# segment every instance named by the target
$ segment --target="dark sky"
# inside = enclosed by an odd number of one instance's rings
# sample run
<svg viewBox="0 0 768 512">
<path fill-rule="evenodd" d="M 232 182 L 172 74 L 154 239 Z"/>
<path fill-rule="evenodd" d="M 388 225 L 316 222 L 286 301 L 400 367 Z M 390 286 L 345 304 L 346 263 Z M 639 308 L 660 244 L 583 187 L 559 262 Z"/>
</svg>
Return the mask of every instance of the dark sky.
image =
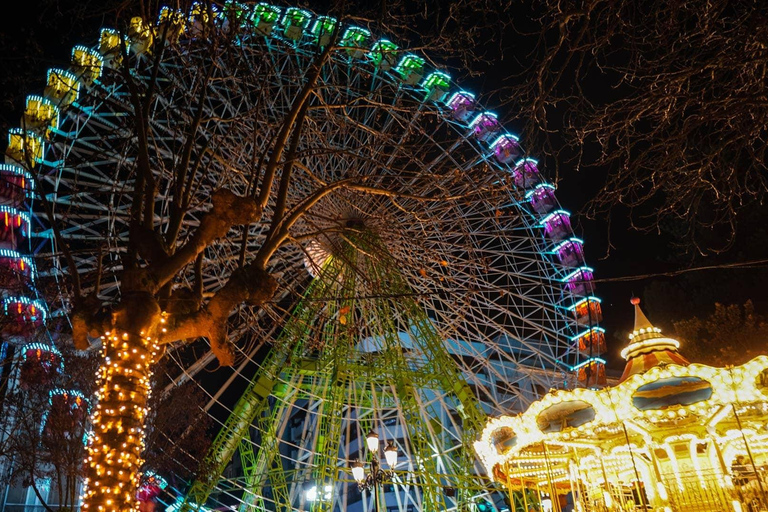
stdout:
<svg viewBox="0 0 768 512">
<path fill-rule="evenodd" d="M 611 360 L 620 367 L 615 361 L 631 327 L 633 315 L 629 300 L 634 295 L 642 297 L 650 320 L 669 333 L 673 319 L 707 313 L 715 302 L 742 303 L 748 299 L 755 300 L 758 312 L 766 310 L 764 286 L 768 283 L 765 268 L 724 271 L 712 270 L 689 273 L 675 277 L 657 277 L 628 281 L 615 279 L 630 276 L 677 271 L 692 266 L 716 265 L 764 258 L 768 245 L 768 236 L 762 227 L 763 211 L 748 212 L 744 217 L 739 236 L 733 249 L 723 255 L 705 258 L 688 254 L 675 246 L 674 226 L 660 234 L 639 232 L 630 229 L 626 210 L 617 209 L 611 217 L 609 250 L 609 229 L 607 219 L 589 220 L 578 214 L 589 199 L 598 193 L 605 172 L 599 169 L 576 172 L 567 166 L 561 168 L 557 194 L 563 207 L 574 213 L 576 235 L 584 238 L 588 265 L 593 266 L 597 278 L 608 280 L 599 284 L 597 294 L 602 298 Z M 46 68 L 62 65 L 68 61 L 72 46 L 79 43 L 94 44 L 102 21 L 92 17 L 83 20 L 73 13 L 72 8 L 93 12 L 101 2 L 64 0 L 57 3 L 50 0 L 15 2 L 12 10 L 4 9 L 0 22 L 0 88 L 3 92 L 0 108 L 0 128 L 17 127 L 26 94 L 41 92 Z M 488 56 L 498 56 L 497 65 L 479 69 L 483 75 L 461 82 L 468 89 L 483 94 L 491 94 L 505 74 L 505 67 L 512 64 L 509 55 L 524 50 L 527 42 L 505 37 L 505 46 L 485 49 Z M 502 118 L 513 118 L 512 112 L 496 109 Z M 598 88 L 603 85 L 597 82 L 584 86 Z"/>
</svg>

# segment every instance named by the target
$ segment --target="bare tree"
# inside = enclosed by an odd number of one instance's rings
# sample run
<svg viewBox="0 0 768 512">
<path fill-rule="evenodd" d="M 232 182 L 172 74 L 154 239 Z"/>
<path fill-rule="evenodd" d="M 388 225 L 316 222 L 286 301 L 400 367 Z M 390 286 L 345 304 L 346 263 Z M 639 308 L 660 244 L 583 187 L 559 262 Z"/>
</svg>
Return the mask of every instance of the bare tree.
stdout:
<svg viewBox="0 0 768 512">
<path fill-rule="evenodd" d="M 10 448 L 6 456 L 10 470 L 8 483 L 30 486 L 45 509 L 73 510 L 79 502 L 79 484 L 84 474 L 85 438 L 87 430 L 89 400 L 85 397 L 90 395 L 96 383 L 91 378 L 97 365 L 96 358 L 76 355 L 71 348 L 63 351 L 69 373 L 62 373 L 63 364 L 61 357 L 53 361 L 31 359 L 20 361 L 18 384 L 6 399 L 4 404 L 7 408 L 7 424 L 14 430 L 8 433 L 7 442 Z M 46 480 L 51 483 L 49 492 L 44 494 L 38 483 Z"/>
<path fill-rule="evenodd" d="M 562 165 L 567 159 L 583 168 L 609 172 L 602 190 L 591 200 L 590 214 L 597 216 L 620 205 L 630 208 L 635 227 L 655 230 L 667 219 L 681 219 L 686 228 L 685 240 L 696 243 L 701 251 L 720 251 L 730 247 L 741 210 L 763 203 L 766 190 L 766 132 L 768 117 L 765 80 L 768 62 L 768 10 L 763 2 L 694 1 L 682 2 L 540 1 L 532 3 L 536 24 L 531 28 L 528 18 L 518 21 L 520 41 L 538 40 L 508 96 L 530 127 L 529 136 L 538 139 Z"/>
</svg>

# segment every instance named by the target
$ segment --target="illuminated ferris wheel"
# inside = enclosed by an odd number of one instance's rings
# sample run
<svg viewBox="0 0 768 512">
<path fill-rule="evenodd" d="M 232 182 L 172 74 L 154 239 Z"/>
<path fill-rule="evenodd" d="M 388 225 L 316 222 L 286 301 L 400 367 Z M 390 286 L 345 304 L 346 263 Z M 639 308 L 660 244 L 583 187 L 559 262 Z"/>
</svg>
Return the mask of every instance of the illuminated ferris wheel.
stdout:
<svg viewBox="0 0 768 512">
<path fill-rule="evenodd" d="M 223 188 L 249 195 L 295 98 L 320 55 L 326 53 L 295 148 L 294 175 L 286 196 L 288 205 L 299 204 L 319 187 L 347 180 L 363 185 L 342 187 L 308 206 L 266 267 L 279 283 L 278 294 L 263 308 L 240 307 L 229 319 L 231 338 L 239 349 L 236 365 L 212 387 L 199 371 L 215 363 L 205 339 L 172 347 L 168 356 L 179 364 L 179 380 L 195 379 L 211 396 L 209 411 L 222 426 L 207 458 L 210 472 L 188 486 L 176 507 L 231 505 L 242 510 L 370 510 L 374 495 L 359 490 L 351 477 L 351 461 L 367 457 L 363 441 L 371 429 L 399 451 L 394 474 L 380 501 L 399 510 L 465 510 L 470 506 L 495 506 L 477 469 L 471 446 L 486 415 L 519 410 L 550 389 L 599 384 L 604 377 L 600 300 L 593 296 L 592 270 L 583 263 L 583 243 L 572 234 L 569 213 L 560 207 L 543 168 L 472 94 L 457 87 L 446 73 L 430 68 L 424 58 L 365 28 L 296 8 L 230 3 L 217 10 L 195 5 L 186 13 L 163 10 L 154 28 L 135 22 L 126 35 L 104 28 L 95 47 L 75 46 L 70 67 L 50 70 L 43 95 L 28 97 L 23 128 L 11 132 L 2 177 L 7 181 L 31 172 L 37 175 L 40 225 L 31 248 L 53 265 L 48 278 L 60 282 L 59 294 L 48 298 L 51 311 L 68 306 L 64 275 L 77 272 L 85 288 L 96 289 L 105 305 L 119 297 L 121 263 L 130 224 L 131 193 L 136 185 L 136 140 L 126 119 L 136 113 L 124 75 L 118 72 L 123 41 L 135 57 L 131 82 L 155 87 L 146 111 L 151 119 L 151 163 L 158 192 L 151 227 L 157 234 L 177 230 L 181 241 L 195 228 L 214 191 Z M 174 286 L 194 286 L 196 271 L 202 275 L 203 294 L 212 293 L 262 245 L 271 226 L 266 222 L 235 230 L 206 251 L 197 269 L 192 268 Z M 193 162 L 194 194 L 186 199 L 189 212 L 174 223 L 175 184 L 170 171 L 182 159 Z M 73 251 L 74 269 L 47 237 L 51 215 Z M 182 141 L 193 122 L 194 144 L 181 146 Z M 273 199 L 263 219 L 282 207 Z"/>
</svg>

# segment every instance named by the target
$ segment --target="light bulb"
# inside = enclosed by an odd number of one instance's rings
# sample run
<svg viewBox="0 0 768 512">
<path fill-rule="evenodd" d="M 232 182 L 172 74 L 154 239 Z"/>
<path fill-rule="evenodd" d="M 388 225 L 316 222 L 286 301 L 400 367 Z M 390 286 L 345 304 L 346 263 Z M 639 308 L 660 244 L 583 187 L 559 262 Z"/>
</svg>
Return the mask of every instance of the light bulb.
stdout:
<svg viewBox="0 0 768 512">
<path fill-rule="evenodd" d="M 379 437 L 377 433 L 372 429 L 367 436 L 366 439 L 367 446 L 369 451 L 376 453 L 378 452 L 379 442 Z"/>
<path fill-rule="evenodd" d="M 365 470 L 364 465 L 361 461 L 357 461 L 352 464 L 351 470 L 353 477 L 358 484 L 361 484 L 365 479 Z"/>
<path fill-rule="evenodd" d="M 390 441 L 384 451 L 385 458 L 387 463 L 390 468 L 394 468 L 397 464 L 398 456 L 398 451 L 396 447 L 393 442 L 394 441 Z"/>
</svg>

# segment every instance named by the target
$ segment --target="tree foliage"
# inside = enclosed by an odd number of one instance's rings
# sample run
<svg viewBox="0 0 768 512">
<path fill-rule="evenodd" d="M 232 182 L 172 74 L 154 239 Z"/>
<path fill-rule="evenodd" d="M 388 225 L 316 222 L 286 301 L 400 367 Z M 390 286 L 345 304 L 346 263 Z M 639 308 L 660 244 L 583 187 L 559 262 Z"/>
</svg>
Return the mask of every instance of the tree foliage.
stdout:
<svg viewBox="0 0 768 512">
<path fill-rule="evenodd" d="M 674 322 L 674 331 L 681 341 L 683 354 L 693 362 L 699 362 L 716 366 L 742 364 L 759 355 L 764 354 L 768 337 L 768 322 L 763 315 L 755 313 L 752 301 L 747 301 L 743 306 L 736 304 L 727 305 L 715 303 L 713 312 L 706 316 L 687 319 Z"/>
</svg>

